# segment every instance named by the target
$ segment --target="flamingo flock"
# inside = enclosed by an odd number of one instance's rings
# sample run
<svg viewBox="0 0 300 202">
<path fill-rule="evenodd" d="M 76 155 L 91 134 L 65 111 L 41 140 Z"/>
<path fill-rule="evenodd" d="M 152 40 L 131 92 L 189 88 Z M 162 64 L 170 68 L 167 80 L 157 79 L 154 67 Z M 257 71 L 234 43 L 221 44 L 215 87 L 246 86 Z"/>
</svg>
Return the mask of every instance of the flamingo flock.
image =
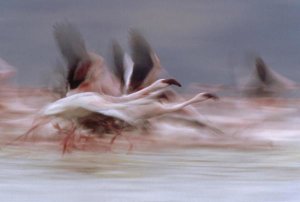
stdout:
<svg viewBox="0 0 300 202">
<path fill-rule="evenodd" d="M 136 30 L 130 30 L 129 35 L 129 42 L 131 50 L 130 54 L 125 53 L 117 41 L 112 42 L 113 67 L 109 69 L 103 57 L 95 53 L 88 51 L 82 36 L 76 27 L 72 23 L 55 23 L 53 33 L 57 46 L 65 63 L 61 72 L 66 72 L 63 77 L 59 91 L 63 92 L 60 97 L 34 111 L 32 125 L 26 133 L 16 139 L 30 139 L 37 130 L 46 130 L 50 128 L 58 133 L 64 134 L 63 143 L 63 152 L 67 151 L 71 145 L 74 145 L 74 140 L 79 130 L 84 130 L 96 137 L 100 138 L 104 136 L 108 133 L 114 134 L 111 140 L 111 144 L 115 141 L 116 137 L 122 135 L 124 130 L 138 130 L 142 133 L 147 133 L 158 121 L 160 117 L 177 116 L 186 121 L 193 119 L 192 121 L 198 121 L 202 128 L 205 124 L 198 120 L 196 110 L 191 107 L 191 104 L 205 101 L 211 99 L 215 100 L 219 97 L 213 94 L 205 92 L 198 93 L 193 97 L 186 100 L 170 89 L 170 86 L 182 86 L 175 78 L 161 78 L 162 68 L 158 57 L 142 34 Z M 7 72 L 4 73 L 3 78 L 8 78 Z"/>
<path fill-rule="evenodd" d="M 12 142 L 33 138 L 37 132 L 54 136 L 58 134 L 62 136 L 63 152 L 70 151 L 76 147 L 76 141 L 83 139 L 93 141 L 110 136 L 109 145 L 113 144 L 118 136 L 123 136 L 129 141 L 131 150 L 133 146 L 130 140 L 130 133 L 148 134 L 163 132 L 175 127 L 176 131 L 183 127 L 202 133 L 204 129 L 212 136 L 223 136 L 224 132 L 213 124 L 205 122 L 201 117 L 201 112 L 193 104 L 209 100 L 219 100 L 215 94 L 207 92 L 196 93 L 193 97 L 188 99 L 175 91 L 171 86 L 181 87 L 180 82 L 168 75 L 162 67 L 158 56 L 143 35 L 137 30 L 132 29 L 129 33 L 129 46 L 131 50 L 130 54 L 126 53 L 115 39 L 112 43 L 111 50 L 113 61 L 112 67 L 108 66 L 103 57 L 93 52 L 88 51 L 83 38 L 79 31 L 71 22 L 56 23 L 53 27 L 54 37 L 59 51 L 64 61 L 60 76 L 62 80 L 58 90 L 60 95 L 53 90 L 39 89 L 36 96 L 45 97 L 45 93 L 51 101 L 44 102 L 34 109 L 23 106 L 24 110 L 30 117 L 30 127 Z M 262 59 L 257 57 L 253 77 L 243 87 L 243 92 L 248 93 L 265 94 L 278 92 L 277 89 L 294 88 L 296 84 L 268 68 Z M 1 58 L 0 63 L 0 82 L 6 82 L 16 71 Z M 4 120 L 7 125 L 15 123 L 20 126 L 25 122 L 11 121 Z M 1 100 L 0 107 L 4 109 L 9 105 Z M 16 113 L 23 113 L 20 109 Z"/>
</svg>

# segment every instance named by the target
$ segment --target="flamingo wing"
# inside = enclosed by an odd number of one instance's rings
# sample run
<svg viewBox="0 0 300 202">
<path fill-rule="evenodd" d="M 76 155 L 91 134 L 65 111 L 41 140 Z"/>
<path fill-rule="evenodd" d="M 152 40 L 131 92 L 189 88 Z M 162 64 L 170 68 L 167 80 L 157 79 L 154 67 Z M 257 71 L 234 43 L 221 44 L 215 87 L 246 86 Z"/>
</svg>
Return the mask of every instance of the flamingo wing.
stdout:
<svg viewBox="0 0 300 202">
<path fill-rule="evenodd" d="M 130 34 L 130 38 L 131 56 L 134 64 L 133 69 L 133 71 L 130 80 L 130 87 L 129 92 L 135 91 L 140 88 L 144 81 L 147 77 L 153 68 L 154 67 L 154 63 L 152 59 L 152 50 L 150 45 L 140 32 L 136 30 L 131 30 Z"/>
<path fill-rule="evenodd" d="M 121 84 L 121 87 L 124 87 L 125 83 L 125 76 L 124 78 L 125 73 L 125 69 L 123 60 L 124 58 L 124 52 L 122 48 L 118 42 L 114 40 L 112 44 L 113 64 L 114 63 L 113 67 L 113 72 L 115 75 L 119 80 Z"/>
<path fill-rule="evenodd" d="M 67 64 L 68 68 L 67 80 L 71 89 L 75 89 L 84 81 L 87 74 L 91 66 L 91 62 L 83 40 L 82 36 L 78 30 L 73 24 L 67 22 L 65 23 L 56 23 L 54 26 L 54 36 L 58 47 L 61 53 Z"/>
</svg>

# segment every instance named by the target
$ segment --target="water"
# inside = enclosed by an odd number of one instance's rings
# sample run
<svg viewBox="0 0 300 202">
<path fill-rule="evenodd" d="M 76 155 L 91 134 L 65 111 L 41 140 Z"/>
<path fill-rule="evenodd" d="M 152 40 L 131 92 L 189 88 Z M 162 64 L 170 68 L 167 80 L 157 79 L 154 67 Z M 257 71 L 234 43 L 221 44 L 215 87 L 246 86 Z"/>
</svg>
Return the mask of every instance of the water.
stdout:
<svg viewBox="0 0 300 202">
<path fill-rule="evenodd" d="M 165 143 L 157 142 L 151 143 L 147 142 L 147 148 L 143 150 L 143 140 L 133 141 L 134 149 L 128 153 L 126 147 L 119 149 L 115 146 L 113 151 L 92 151 L 74 150 L 70 153 L 62 154 L 59 143 L 55 142 L 39 141 L 32 143 L 25 142 L 3 147 L 0 152 L 0 201 L 101 201 L 263 201 L 299 201 L 300 171 L 299 127 L 298 108 L 289 103 L 279 106 L 256 105 L 249 102 L 238 102 L 234 110 L 228 108 L 228 100 L 217 104 L 207 104 L 202 107 L 204 113 L 207 120 L 214 121 L 226 132 L 226 138 L 208 138 L 204 136 L 204 132 L 196 134 L 201 138 L 197 139 L 192 133 L 180 134 L 168 134 L 158 139 Z M 237 133 L 230 137 L 231 132 L 238 128 Z M 117 145 L 124 141 L 118 139 Z M 252 121 L 257 124 L 246 124 Z M 214 105 L 215 111 L 210 107 Z"/>
<path fill-rule="evenodd" d="M 227 149 L 199 149 L 171 150 L 163 152 L 135 152 L 129 155 L 125 154 L 78 153 L 62 156 L 57 153 L 52 154 L 47 151 L 34 151 L 27 148 L 28 154 L 24 155 L 23 151 L 14 150 L 1 157 L 1 184 L 0 195 L 2 200 L 11 201 L 79 201 L 87 200 L 92 201 L 210 201 L 299 201 L 299 189 L 300 171 L 299 149 L 294 148 L 263 151 L 242 151 Z"/>
<path fill-rule="evenodd" d="M 151 136 L 134 142 L 134 149 L 128 154 L 128 143 L 124 140 L 118 140 L 113 151 L 92 151 L 76 150 L 62 155 L 61 142 L 47 139 L 54 131 L 48 127 L 41 131 L 44 139 L 33 142 L 22 141 L 12 145 L 5 145 L 6 140 L 14 138 L 24 133 L 32 122 L 32 114 L 45 105 L 45 100 L 32 103 L 32 99 L 27 99 L 26 94 L 34 94 L 31 90 L 11 96 L 11 88 L 4 94 L 0 88 L 0 201 L 22 202 L 27 201 L 62 201 L 66 202 L 131 201 L 222 201 L 295 202 L 300 201 L 299 187 L 300 181 L 299 101 L 290 103 L 259 103 L 254 100 L 234 102 L 222 99 L 221 104 L 199 105 L 205 121 L 225 131 L 223 137 L 206 130 L 196 131 L 187 127 L 160 124 L 153 135 L 158 138 L 153 141 Z M 243 61 L 249 51 L 258 52 L 273 69 L 295 81 L 299 80 L 300 71 L 296 70 L 299 63 L 299 1 L 225 1 L 134 1 L 69 1 L 40 1 L 30 0 L 20 2 L 12 1 L 0 1 L 0 57 L 6 60 L 18 69 L 18 81 L 27 85 L 40 84 L 47 87 L 58 57 L 61 58 L 53 40 L 53 24 L 67 20 L 73 22 L 83 34 L 88 49 L 102 54 L 109 64 L 111 39 L 116 38 L 126 47 L 129 28 L 140 28 L 160 58 L 162 64 L 168 72 L 180 81 L 188 85 L 192 82 L 226 84 L 236 83 L 235 71 L 250 70 L 254 65 Z M 115 148 L 123 141 L 125 145 L 120 149 Z"/>
</svg>

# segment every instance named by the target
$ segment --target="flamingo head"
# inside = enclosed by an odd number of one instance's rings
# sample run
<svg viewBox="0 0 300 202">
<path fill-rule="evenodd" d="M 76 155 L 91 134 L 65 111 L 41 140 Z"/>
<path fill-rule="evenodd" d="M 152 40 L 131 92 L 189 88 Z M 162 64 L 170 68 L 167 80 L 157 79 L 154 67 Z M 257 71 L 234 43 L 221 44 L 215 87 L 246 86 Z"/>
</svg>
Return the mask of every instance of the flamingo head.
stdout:
<svg viewBox="0 0 300 202">
<path fill-rule="evenodd" d="M 160 79 L 156 81 L 149 86 L 145 88 L 146 91 L 142 93 L 147 94 L 154 92 L 159 91 L 166 88 L 171 85 L 175 85 L 181 87 L 181 84 L 177 81 L 174 79 Z"/>
<path fill-rule="evenodd" d="M 217 100 L 219 99 L 218 96 L 215 95 L 210 93 L 204 92 L 202 93 L 197 94 L 193 99 L 192 97 L 193 102 L 200 102 L 204 101 L 208 99 Z"/>
<path fill-rule="evenodd" d="M 152 92 L 158 90 L 166 88 L 171 85 L 175 85 L 181 87 L 181 85 L 177 80 L 173 79 L 160 79 L 158 80 L 152 84 L 151 85 L 150 87 Z"/>
<path fill-rule="evenodd" d="M 162 86 L 166 87 L 170 85 L 175 85 L 181 87 L 182 86 L 177 80 L 173 79 L 161 79 L 163 80 L 159 80 L 162 85 Z"/>
<path fill-rule="evenodd" d="M 216 95 L 211 93 L 203 93 L 202 97 L 203 96 L 207 98 L 208 99 L 217 100 L 220 98 Z"/>
</svg>

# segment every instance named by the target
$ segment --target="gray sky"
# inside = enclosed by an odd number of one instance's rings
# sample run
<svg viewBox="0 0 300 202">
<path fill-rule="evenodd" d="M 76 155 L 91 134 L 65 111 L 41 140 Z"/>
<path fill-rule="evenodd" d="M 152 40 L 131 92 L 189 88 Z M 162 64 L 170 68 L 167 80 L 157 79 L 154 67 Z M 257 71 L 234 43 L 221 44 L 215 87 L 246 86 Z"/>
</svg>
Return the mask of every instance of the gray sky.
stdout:
<svg viewBox="0 0 300 202">
<path fill-rule="evenodd" d="M 108 58 L 110 39 L 117 38 L 125 47 L 127 43 L 128 31 L 132 27 L 141 29 L 152 46 L 160 56 L 162 65 L 175 77 L 186 84 L 190 82 L 211 83 L 232 83 L 232 68 L 242 68 L 241 64 L 247 52 L 257 52 L 265 59 L 266 63 L 278 72 L 297 82 L 300 77 L 299 65 L 300 61 L 300 0 L 254 0 L 250 1 L 244 0 L 184 0 L 84 0 L 53 0 L 49 1 L 43 0 L 0 0 L 0 57 L 19 69 L 19 79 L 21 83 L 30 84 L 41 83 L 50 72 L 60 56 L 56 48 L 52 34 L 52 25 L 56 22 L 67 20 L 77 25 L 85 39 L 88 49 L 93 50 Z"/>
</svg>

